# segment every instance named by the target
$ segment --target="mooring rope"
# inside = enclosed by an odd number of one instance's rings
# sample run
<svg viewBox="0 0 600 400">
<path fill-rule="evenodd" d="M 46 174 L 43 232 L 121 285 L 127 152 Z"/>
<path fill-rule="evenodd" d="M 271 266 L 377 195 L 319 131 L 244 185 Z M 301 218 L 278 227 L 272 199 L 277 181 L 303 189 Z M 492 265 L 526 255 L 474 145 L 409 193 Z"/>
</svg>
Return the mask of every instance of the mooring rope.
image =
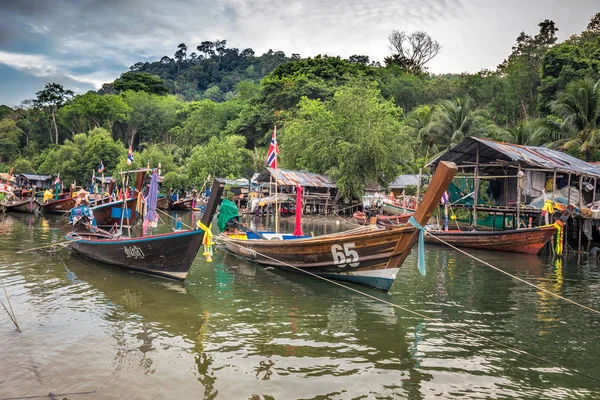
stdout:
<svg viewBox="0 0 600 400">
<path fill-rule="evenodd" d="M 464 251 L 436 236 L 428 233 L 425 233 L 429 236 L 435 239 L 457 251 L 489 267 L 514 279 L 521 282 L 526 284 L 554 297 L 562 300 L 597 314 L 600 314 L 600 310 L 594 309 L 572 300 L 559 295 L 526 280 L 518 277 L 497 267 L 496 267 L 491 264 Z"/>
<path fill-rule="evenodd" d="M 348 290 L 363 296 L 404 311 L 408 313 L 433 322 L 444 323 L 443 319 L 431 317 L 425 314 L 420 313 L 390 302 L 353 288 L 327 278 L 287 263 L 251 249 L 256 254 L 276 262 L 282 265 L 304 273 Z M 449 329 L 478 338 L 506 349 L 516 354 L 526 356 L 562 369 L 569 372 L 600 382 L 600 378 L 590 375 L 580 371 L 563 366 L 555 362 L 514 347 L 512 347 L 503 343 L 464 329 L 452 326 L 448 326 Z M 247 250 L 248 248 L 239 244 L 232 240 L 222 235 L 216 238 Z"/>
<path fill-rule="evenodd" d="M 21 330 L 19 326 L 16 318 L 16 314 L 15 314 L 10 301 L 10 298 L 4 284 L 4 279 L 0 277 L 0 282 L 4 291 L 8 304 L 9 304 L 10 312 L 9 311 L 6 307 L 3 302 L 0 302 L 12 321 L 15 326 L 17 331 L 21 333 Z"/>
</svg>

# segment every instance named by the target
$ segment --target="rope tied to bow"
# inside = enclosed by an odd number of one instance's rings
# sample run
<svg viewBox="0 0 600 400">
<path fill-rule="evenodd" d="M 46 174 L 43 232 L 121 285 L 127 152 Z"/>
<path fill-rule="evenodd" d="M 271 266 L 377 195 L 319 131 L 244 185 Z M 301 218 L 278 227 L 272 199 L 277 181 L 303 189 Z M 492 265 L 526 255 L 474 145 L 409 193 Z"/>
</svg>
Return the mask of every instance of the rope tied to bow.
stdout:
<svg viewBox="0 0 600 400">
<path fill-rule="evenodd" d="M 421 275 L 425 276 L 426 274 L 425 258 L 424 253 L 424 240 L 425 228 L 419 224 L 417 220 L 412 215 L 408 221 L 408 223 L 414 227 L 419 230 L 418 245 L 418 268 Z"/>
</svg>

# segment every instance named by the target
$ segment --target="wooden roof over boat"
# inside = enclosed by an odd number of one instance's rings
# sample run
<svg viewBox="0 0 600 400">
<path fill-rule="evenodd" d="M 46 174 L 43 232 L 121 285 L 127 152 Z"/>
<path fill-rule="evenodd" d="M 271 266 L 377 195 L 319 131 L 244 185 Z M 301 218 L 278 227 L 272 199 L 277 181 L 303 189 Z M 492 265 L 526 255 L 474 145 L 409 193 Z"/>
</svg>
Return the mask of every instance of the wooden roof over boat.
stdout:
<svg viewBox="0 0 600 400">
<path fill-rule="evenodd" d="M 281 186 L 295 186 L 298 184 L 304 187 L 329 188 L 336 188 L 335 184 L 328 175 L 320 174 L 304 171 L 296 171 L 277 168 L 277 178 L 275 175 L 275 168 L 267 168 L 256 178 L 256 182 L 261 183 L 270 183 L 270 178 L 277 179 L 277 184 Z"/>
</svg>

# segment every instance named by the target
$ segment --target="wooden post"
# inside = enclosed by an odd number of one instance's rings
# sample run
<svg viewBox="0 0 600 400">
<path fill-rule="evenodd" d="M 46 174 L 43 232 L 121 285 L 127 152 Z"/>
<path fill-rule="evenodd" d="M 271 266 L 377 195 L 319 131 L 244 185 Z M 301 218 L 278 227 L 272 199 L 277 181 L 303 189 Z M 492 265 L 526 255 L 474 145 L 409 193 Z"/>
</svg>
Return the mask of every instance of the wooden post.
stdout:
<svg viewBox="0 0 600 400">
<path fill-rule="evenodd" d="M 477 142 L 476 147 L 476 161 L 474 172 L 474 193 L 473 214 L 473 226 L 477 229 L 477 206 L 479 194 L 479 142 Z"/>
<path fill-rule="evenodd" d="M 580 217 L 579 219 L 578 217 L 578 252 L 580 253 L 582 249 L 581 245 L 582 237 L 582 222 L 584 218 Z M 582 205 L 582 191 L 583 179 L 583 175 L 580 175 L 579 180 L 579 208 L 581 211 Z"/>
<path fill-rule="evenodd" d="M 419 202 L 421 186 L 422 168 L 423 170 L 422 166 L 419 170 L 418 180 L 417 185 L 417 194 L 416 199 L 418 205 Z"/>
<path fill-rule="evenodd" d="M 554 169 L 553 178 L 553 187 L 552 185 L 553 190 L 552 199 L 554 199 L 556 195 L 555 194 L 557 189 L 556 186 L 557 171 L 555 167 Z"/>
<path fill-rule="evenodd" d="M 413 216 L 419 225 L 424 226 L 430 218 L 434 210 L 438 207 L 441 197 L 454 177 L 457 171 L 457 167 L 453 162 L 441 161 L 437 166 L 435 173 L 430 183 L 422 201 L 415 212 Z M 408 255 L 413 244 L 417 242 L 419 233 L 416 228 L 411 234 L 403 234 L 398 242 L 386 267 L 387 268 L 399 268 Z"/>
<path fill-rule="evenodd" d="M 568 199 L 567 197 L 568 204 L 566 205 L 570 204 L 571 194 L 571 175 L 569 172 L 568 179 Z"/>
<path fill-rule="evenodd" d="M 520 179 L 520 175 L 523 173 L 521 168 L 521 164 L 519 161 L 518 165 L 517 184 L 517 192 L 516 213 L 516 229 L 520 229 L 520 205 L 522 193 L 521 192 Z"/>
</svg>

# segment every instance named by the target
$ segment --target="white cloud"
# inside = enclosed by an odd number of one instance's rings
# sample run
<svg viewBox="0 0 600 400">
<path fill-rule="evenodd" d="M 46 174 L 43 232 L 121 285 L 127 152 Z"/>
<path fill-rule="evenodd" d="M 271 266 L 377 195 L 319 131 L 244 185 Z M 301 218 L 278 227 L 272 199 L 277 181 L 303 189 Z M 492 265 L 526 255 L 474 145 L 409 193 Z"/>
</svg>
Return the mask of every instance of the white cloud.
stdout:
<svg viewBox="0 0 600 400">
<path fill-rule="evenodd" d="M 38 55 L 14 53 L 0 51 L 0 63 L 4 64 L 18 70 L 23 71 L 38 77 L 46 77 L 54 75 L 57 73 L 57 68 L 45 55 Z"/>
</svg>

